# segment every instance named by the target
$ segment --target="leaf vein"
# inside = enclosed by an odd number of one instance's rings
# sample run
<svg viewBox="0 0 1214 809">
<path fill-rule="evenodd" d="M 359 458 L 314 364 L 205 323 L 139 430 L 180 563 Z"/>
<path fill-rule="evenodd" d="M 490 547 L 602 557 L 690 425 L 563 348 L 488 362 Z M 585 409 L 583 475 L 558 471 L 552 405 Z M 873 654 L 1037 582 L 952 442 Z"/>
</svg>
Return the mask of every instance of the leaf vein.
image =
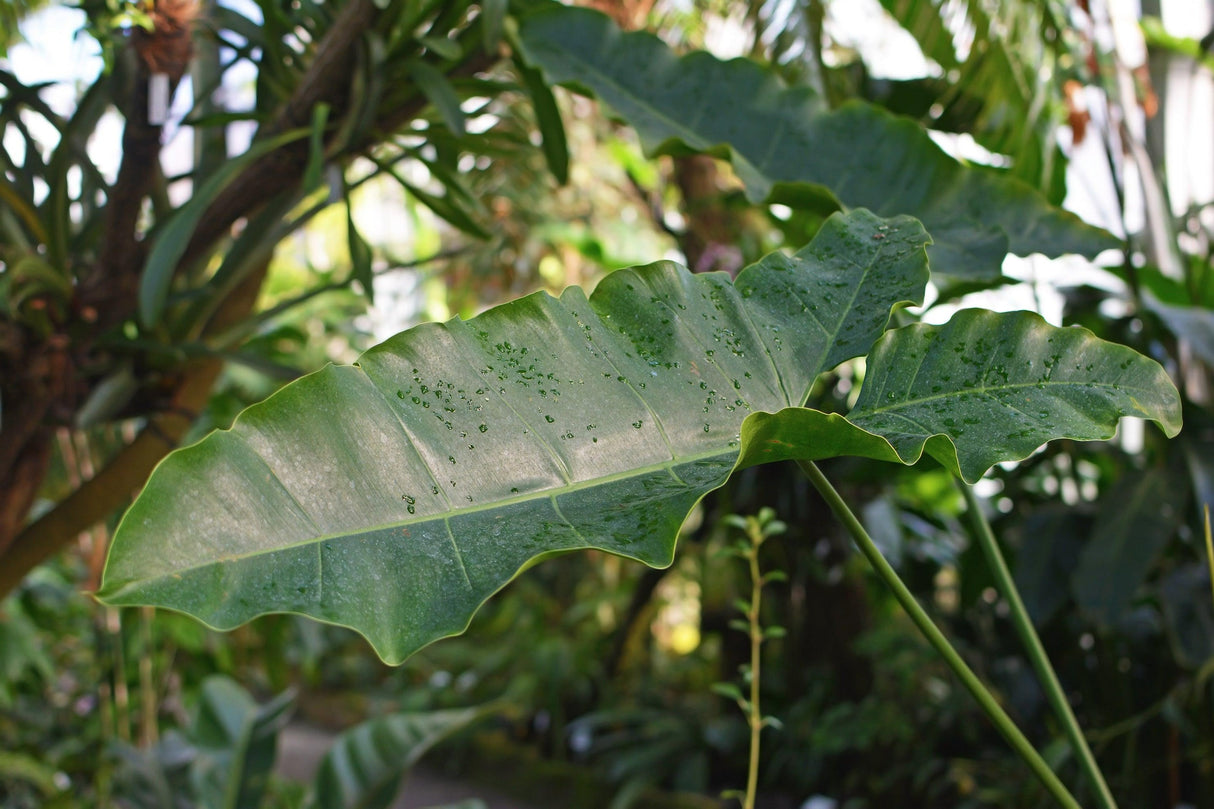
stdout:
<svg viewBox="0 0 1214 809">
<path fill-rule="evenodd" d="M 452 531 L 449 518 L 443 518 L 444 526 L 454 552 L 466 585 L 470 593 L 475 591 L 468 573 L 462 550 L 459 546 Z"/>
<path fill-rule="evenodd" d="M 385 391 L 378 387 L 361 365 L 357 365 L 358 370 L 362 372 L 372 388 L 379 392 L 385 403 L 387 410 L 392 414 L 394 421 L 399 427 L 407 443 L 417 457 L 421 466 L 425 471 L 433 486 L 447 504 L 447 511 L 451 510 L 454 505 L 441 485 L 438 478 L 419 448 L 420 443 L 395 407 Z"/>
</svg>

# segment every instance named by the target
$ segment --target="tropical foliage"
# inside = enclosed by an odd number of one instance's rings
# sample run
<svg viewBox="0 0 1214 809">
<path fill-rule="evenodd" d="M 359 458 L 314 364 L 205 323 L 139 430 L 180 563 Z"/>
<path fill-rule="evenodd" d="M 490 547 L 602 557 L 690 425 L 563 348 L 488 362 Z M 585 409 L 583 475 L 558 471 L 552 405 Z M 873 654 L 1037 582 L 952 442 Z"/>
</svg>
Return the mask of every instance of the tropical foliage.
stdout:
<svg viewBox="0 0 1214 809">
<path fill-rule="evenodd" d="M 846 533 L 828 522 L 829 476 L 890 563 L 1032 741 L 1047 744 L 1057 693 L 1034 684 L 1021 652 L 1000 632 L 1017 603 L 972 493 L 958 497 L 954 477 L 992 494 L 991 523 L 1012 559 L 1017 586 L 1100 761 L 1125 804 L 1208 798 L 1213 613 L 1199 507 L 1210 502 L 1211 273 L 1207 206 L 1171 216 L 1153 139 L 1137 135 L 1136 67 L 1091 39 L 1088 12 L 1059 4 L 884 2 L 940 74 L 905 82 L 878 79 L 836 36 L 829 3 L 752 3 L 736 21 L 753 59 L 722 59 L 677 41 L 703 43 L 711 28 L 678 10 L 634 2 L 608 5 L 610 15 L 548 3 L 81 3 L 104 65 L 66 112 L 0 64 L 0 792 L 26 804 L 76 792 L 133 799 L 184 780 L 174 793 L 202 805 L 299 805 L 266 768 L 289 699 L 258 703 L 215 668 L 256 686 L 357 684 L 419 709 L 454 708 L 502 698 L 525 718 L 513 733 L 556 757 L 596 764 L 619 785 L 617 806 L 655 785 L 709 791 L 739 786 L 750 746 L 747 721 L 764 729 L 759 790 L 876 805 L 911 795 L 934 806 L 1040 803 L 1040 791 L 859 565 Z M 1148 235 L 1121 241 L 1059 209 L 1067 156 L 1086 139 L 1076 85 L 1130 122 L 1121 131 L 1088 127 L 1087 140 L 1144 181 Z M 966 292 L 1018 283 L 1003 269 L 1007 255 L 1121 252 L 1101 285 L 1069 288 L 1055 324 L 1031 314 L 966 309 L 946 316 Z M 473 712 L 387 717 L 339 744 L 383 766 L 376 801 L 392 799 L 399 774 L 445 722 L 463 724 Z M 760 613 L 746 609 L 749 636 L 726 631 L 754 578 L 715 559 L 731 543 L 726 515 L 774 506 L 788 533 L 765 544 L 754 564 L 788 583 L 771 582 Z M 1110 806 L 1110 792 L 1089 776 L 1084 743 L 1058 741 L 1046 758 L 1083 801 Z M 112 603 L 167 606 L 228 630 L 266 613 L 302 613 L 326 625 L 277 615 L 221 638 L 149 608 L 89 607 L 71 596 L 73 580 Z M 369 348 L 368 302 L 380 311 L 403 288 L 425 323 Z M 754 629 L 771 626 L 740 715 L 710 691 L 741 670 L 751 672 Z M 987 149 L 990 166 L 958 161 L 939 133 L 965 134 Z M 165 77 L 187 110 L 165 124 L 147 112 Z M 117 113 L 123 122 L 121 161 L 111 166 L 95 149 Z M 336 625 L 355 628 L 400 675 L 369 664 Z M 102 736 L 142 743 L 90 773 Z M 1158 422 L 1137 441 L 1109 439 L 1124 415 Z M 1156 47 L 1192 60 L 1197 43 L 1145 29 Z M 192 133 L 184 163 L 161 153 L 174 131 Z M 320 805 L 343 805 L 322 771 L 311 793 Z M 151 671 L 192 664 L 161 694 Z M 64 709 L 27 722 L 42 693 Z M 40 642 L 57 624 L 89 641 Z M 101 577 L 109 530 L 134 491 Z M 174 446 L 230 425 L 160 463 Z M 785 460 L 803 463 L 823 500 Z"/>
</svg>

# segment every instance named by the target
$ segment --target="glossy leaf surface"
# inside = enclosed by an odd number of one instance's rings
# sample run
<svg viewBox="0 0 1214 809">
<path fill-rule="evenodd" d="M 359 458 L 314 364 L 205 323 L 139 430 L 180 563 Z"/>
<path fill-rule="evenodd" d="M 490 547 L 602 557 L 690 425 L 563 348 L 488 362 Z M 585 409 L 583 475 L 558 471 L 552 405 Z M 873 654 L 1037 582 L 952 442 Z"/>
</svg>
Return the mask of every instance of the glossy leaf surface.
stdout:
<svg viewBox="0 0 1214 809">
<path fill-rule="evenodd" d="M 671 562 L 679 526 L 698 499 L 726 480 L 735 466 L 783 458 L 816 459 L 848 454 L 912 463 L 926 452 L 971 481 L 996 462 L 1021 458 L 1052 437 L 1095 438 L 1111 435 L 1121 414 L 1156 419 L 1170 435 L 1179 425 L 1177 394 L 1156 363 L 1079 329 L 1057 329 L 1028 313 L 963 312 L 943 327 L 914 326 L 883 334 L 892 307 L 919 298 L 926 280 L 925 233 L 914 220 L 884 221 L 860 210 L 830 218 L 813 243 L 794 258 L 776 254 L 743 271 L 734 284 L 721 274 L 694 275 L 668 262 L 615 272 L 588 299 L 574 287 L 557 299 L 540 293 L 491 310 L 473 320 L 418 326 L 365 353 L 355 366 L 332 367 L 304 378 L 242 414 L 231 431 L 216 433 L 161 463 L 114 538 L 100 596 L 112 604 L 155 604 L 191 613 L 215 627 L 228 628 L 270 611 L 291 611 L 354 628 L 366 636 L 385 660 L 396 663 L 432 640 L 462 632 L 478 606 L 533 560 L 557 552 L 593 547 L 662 567 Z M 819 373 L 867 352 L 865 386 L 849 419 L 800 407 Z"/>
<path fill-rule="evenodd" d="M 656 37 L 644 32 L 622 33 L 606 16 L 586 9 L 558 7 L 536 13 L 522 20 L 521 39 L 527 60 L 543 70 L 550 82 L 570 85 L 598 96 L 636 129 L 650 154 L 702 150 L 729 159 L 753 201 L 782 201 L 803 192 L 792 186 L 809 184 L 846 207 L 866 207 L 882 215 L 911 214 L 922 221 L 934 239 L 929 251 L 933 272 L 968 281 L 998 279 L 1006 253 L 1060 255 L 1068 252 L 1090 255 L 1118 244 L 1111 236 L 1050 205 L 1031 187 L 991 171 L 962 165 L 944 153 L 918 124 L 861 102 L 850 102 L 833 111 L 804 88 L 785 88 L 770 71 L 747 59 L 723 61 L 701 51 L 679 57 Z"/>
<path fill-rule="evenodd" d="M 694 275 L 668 262 L 614 273 L 589 298 L 573 287 L 557 299 L 541 293 L 495 308 L 468 322 L 425 325 L 405 332 L 364 354 L 356 366 L 331 367 L 298 381 L 241 415 L 235 426 L 171 456 L 156 471 L 115 537 L 100 595 L 112 603 L 153 603 L 191 613 L 213 626 L 229 628 L 269 611 L 291 611 L 356 628 L 392 663 L 438 638 L 462 632 L 478 606 L 538 555 L 594 547 L 657 565 L 670 564 L 677 528 L 697 499 L 726 480 L 738 455 L 741 424 L 750 412 L 800 405 L 820 372 L 868 351 L 898 303 L 920 300 L 927 276 L 923 228 L 911 219 L 884 221 L 858 210 L 829 220 L 813 243 L 794 258 L 776 254 L 743 271 L 735 284 L 722 274 Z"/>
</svg>

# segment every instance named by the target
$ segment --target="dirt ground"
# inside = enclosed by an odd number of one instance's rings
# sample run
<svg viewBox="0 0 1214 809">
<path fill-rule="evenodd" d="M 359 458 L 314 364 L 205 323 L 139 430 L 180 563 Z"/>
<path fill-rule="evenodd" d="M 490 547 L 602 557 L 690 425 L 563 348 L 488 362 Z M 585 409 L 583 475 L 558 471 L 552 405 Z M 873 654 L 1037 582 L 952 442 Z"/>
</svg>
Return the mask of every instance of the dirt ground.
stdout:
<svg viewBox="0 0 1214 809">
<path fill-rule="evenodd" d="M 423 809 L 453 804 L 472 798 L 479 798 L 490 809 L 548 809 L 548 806 L 528 806 L 494 793 L 479 785 L 459 783 L 437 773 L 423 763 L 408 775 L 404 782 L 402 793 L 392 809 Z M 303 781 L 310 781 L 320 761 L 332 742 L 334 736 L 327 731 L 305 724 L 291 724 L 280 734 L 276 770 L 277 774 L 283 777 Z M 558 796 L 553 796 L 552 808 L 562 806 Z"/>
</svg>

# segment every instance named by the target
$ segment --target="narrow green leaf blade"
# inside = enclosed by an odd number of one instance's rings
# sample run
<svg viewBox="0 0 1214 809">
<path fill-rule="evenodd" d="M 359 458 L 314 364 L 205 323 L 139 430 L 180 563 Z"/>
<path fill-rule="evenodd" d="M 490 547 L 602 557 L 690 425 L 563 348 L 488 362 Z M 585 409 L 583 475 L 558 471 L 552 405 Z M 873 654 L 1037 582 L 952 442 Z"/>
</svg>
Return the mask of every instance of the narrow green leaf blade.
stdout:
<svg viewBox="0 0 1214 809">
<path fill-rule="evenodd" d="M 464 207 L 462 197 L 454 185 L 448 184 L 446 188 L 447 194 L 442 196 L 430 193 L 407 181 L 399 171 L 390 163 L 372 158 L 380 170 L 388 174 L 400 184 L 404 190 L 442 219 L 465 233 L 481 239 L 489 239 L 490 235 Z"/>
<path fill-rule="evenodd" d="M 210 13 L 216 29 L 222 31 L 231 31 L 247 42 L 247 46 L 251 49 L 265 46 L 266 32 L 262 25 L 258 24 L 234 9 L 218 4 Z"/>
<path fill-rule="evenodd" d="M 730 159 L 753 201 L 778 200 L 798 183 L 826 188 L 842 205 L 868 208 L 882 215 L 911 214 L 922 221 L 935 240 L 930 252 L 933 271 L 959 279 L 988 280 L 998 278 L 1005 253 L 1093 254 L 1118 244 L 1111 236 L 1054 207 L 1027 185 L 986 170 L 964 166 L 947 156 L 914 121 L 896 117 L 864 102 L 852 102 L 832 111 L 804 88 L 784 88 L 769 71 L 746 59 L 723 61 L 698 51 L 680 58 L 651 33 L 622 33 L 607 17 L 584 8 L 551 7 L 522 19 L 520 34 L 527 62 L 542 69 L 550 83 L 566 84 L 598 96 L 637 129 L 649 153 L 694 150 Z M 982 242 L 952 243 L 976 230 L 989 234 Z"/>
<path fill-rule="evenodd" d="M 486 54 L 493 56 L 497 54 L 505 25 L 505 19 L 508 12 L 508 0 L 481 0 L 482 34 L 483 45 Z"/>
<path fill-rule="evenodd" d="M 413 60 L 408 65 L 408 73 L 434 107 L 450 131 L 462 136 L 465 131 L 465 120 L 458 95 L 444 73 L 426 62 L 419 60 Z"/>
<path fill-rule="evenodd" d="M 349 197 L 350 189 L 346 188 L 347 206 L 347 243 L 351 261 L 351 278 L 359 283 L 369 302 L 374 302 L 374 281 L 372 248 L 358 230 L 354 222 L 353 211 Z"/>
<path fill-rule="evenodd" d="M 893 306 L 920 298 L 927 276 L 924 230 L 912 219 L 884 221 L 863 210 L 830 218 L 812 244 L 794 257 L 772 256 L 741 272 L 735 286 L 724 274 L 693 274 L 668 262 L 611 274 L 589 299 L 575 287 L 556 299 L 541 293 L 492 309 L 472 320 L 423 325 L 364 353 L 356 366 L 334 366 L 299 380 L 240 416 L 235 425 L 167 458 L 155 472 L 115 536 L 100 596 L 114 604 L 154 603 L 192 614 L 213 626 L 230 628 L 266 611 L 295 612 L 357 629 L 392 663 L 436 639 L 462 632 L 478 606 L 535 557 L 592 546 L 658 566 L 670 564 L 678 528 L 699 497 L 726 480 L 738 456 L 742 422 L 753 411 L 778 410 L 803 402 L 817 374 L 845 358 L 863 354 L 884 329 Z"/>
<path fill-rule="evenodd" d="M 444 36 L 434 35 L 428 35 L 417 38 L 419 42 L 436 55 L 446 60 L 457 61 L 461 58 L 461 48 L 458 42 Z"/>
<path fill-rule="evenodd" d="M 568 182 L 568 164 L 569 158 L 567 140 L 561 116 L 553 92 L 545 81 L 541 72 L 516 59 L 515 64 L 531 99 L 541 137 L 542 148 L 548 166 L 560 186 Z"/>
<path fill-rule="evenodd" d="M 255 144 L 245 153 L 227 163 L 197 189 L 188 202 L 175 211 L 164 225 L 158 229 L 141 277 L 139 292 L 139 317 L 144 326 L 150 327 L 157 324 L 164 310 L 178 262 L 184 254 L 194 230 L 206 209 L 226 186 L 256 160 L 285 144 L 308 135 L 308 129 L 286 133 Z"/>
<path fill-rule="evenodd" d="M 329 104 L 320 103 L 313 107 L 311 125 L 309 135 L 309 154 L 303 177 L 302 188 L 306 194 L 320 186 L 325 155 L 324 142 L 324 135 L 330 110 Z"/>
</svg>

